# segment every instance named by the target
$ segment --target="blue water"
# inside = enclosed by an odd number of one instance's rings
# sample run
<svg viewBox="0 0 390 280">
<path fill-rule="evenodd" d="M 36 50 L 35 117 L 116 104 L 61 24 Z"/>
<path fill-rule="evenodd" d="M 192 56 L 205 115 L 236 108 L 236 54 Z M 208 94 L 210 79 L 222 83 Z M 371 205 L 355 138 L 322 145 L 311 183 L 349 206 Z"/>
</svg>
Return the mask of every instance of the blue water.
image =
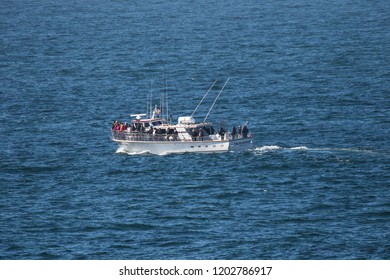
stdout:
<svg viewBox="0 0 390 280">
<path fill-rule="evenodd" d="M 333 0 L 329 1 L 231 1 L 137 1 L 114 0 L 58 1 L 2 1 L 0 8 L 0 259 L 390 259 L 390 2 L 386 0 L 370 1 Z M 121 154 L 109 137 L 113 119 L 128 120 L 130 113 L 144 113 L 151 88 L 156 99 L 164 92 L 166 76 L 170 107 L 174 118 L 190 114 L 213 81 L 218 78 L 217 86 L 196 117 L 204 116 L 225 79 L 231 77 L 208 120 L 230 127 L 248 121 L 254 136 L 254 150 L 243 153 L 166 155 L 166 156 Z"/>
</svg>

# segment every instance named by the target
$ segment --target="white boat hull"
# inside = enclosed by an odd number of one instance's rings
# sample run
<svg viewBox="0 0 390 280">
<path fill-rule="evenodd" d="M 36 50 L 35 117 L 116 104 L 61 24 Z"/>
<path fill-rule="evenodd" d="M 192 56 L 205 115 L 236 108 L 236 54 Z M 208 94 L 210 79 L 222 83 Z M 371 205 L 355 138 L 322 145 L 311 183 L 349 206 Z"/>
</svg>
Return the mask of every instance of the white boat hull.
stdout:
<svg viewBox="0 0 390 280">
<path fill-rule="evenodd" d="M 131 154 L 136 154 L 148 152 L 148 153 L 160 155 L 175 153 L 219 153 L 231 151 L 244 151 L 253 148 L 252 138 L 240 138 L 240 139 L 213 141 L 134 141 L 113 139 L 119 146 L 119 151 Z"/>
</svg>

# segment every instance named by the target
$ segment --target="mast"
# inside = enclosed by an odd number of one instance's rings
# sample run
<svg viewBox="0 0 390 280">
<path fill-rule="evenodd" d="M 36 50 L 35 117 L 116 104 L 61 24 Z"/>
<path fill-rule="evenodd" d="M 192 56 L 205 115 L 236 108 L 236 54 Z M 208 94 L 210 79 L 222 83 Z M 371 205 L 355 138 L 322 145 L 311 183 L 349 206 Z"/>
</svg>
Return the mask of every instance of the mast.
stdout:
<svg viewBox="0 0 390 280">
<path fill-rule="evenodd" d="M 230 78 L 230 76 L 226 81 L 222 88 L 218 94 L 212 105 L 209 110 L 206 116 L 203 121 L 204 123 L 208 117 L 210 112 L 211 112 L 212 109 L 219 97 L 223 90 L 227 84 Z"/>
</svg>

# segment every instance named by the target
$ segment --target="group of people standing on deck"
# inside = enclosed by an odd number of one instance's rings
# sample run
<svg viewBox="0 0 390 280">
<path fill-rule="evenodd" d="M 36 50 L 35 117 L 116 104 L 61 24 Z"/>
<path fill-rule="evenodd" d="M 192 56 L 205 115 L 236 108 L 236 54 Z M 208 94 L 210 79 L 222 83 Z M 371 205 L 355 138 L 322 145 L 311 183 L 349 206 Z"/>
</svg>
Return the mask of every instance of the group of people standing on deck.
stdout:
<svg viewBox="0 0 390 280">
<path fill-rule="evenodd" d="M 126 131 L 126 130 L 134 132 L 135 131 L 139 132 L 143 132 L 145 131 L 145 127 L 143 126 L 141 122 L 131 123 L 133 124 L 128 124 L 127 122 L 123 123 L 116 120 L 116 121 L 113 122 L 112 129 L 114 131 Z"/>
<path fill-rule="evenodd" d="M 233 126 L 231 133 L 233 139 L 243 137 L 243 138 L 247 138 L 248 136 L 249 130 L 246 124 L 242 126 L 240 126 L 238 127 L 238 131 L 235 126 Z"/>
<path fill-rule="evenodd" d="M 249 130 L 246 124 L 242 126 L 237 127 L 239 128 L 237 130 L 235 126 L 233 126 L 233 127 L 230 134 L 232 138 L 232 139 L 241 138 L 247 138 L 248 136 Z M 214 134 L 214 131 L 211 127 L 211 131 L 206 131 L 208 133 L 205 133 L 205 129 L 201 127 L 197 129 L 193 128 L 191 131 L 192 140 L 194 141 L 199 140 L 197 141 L 202 141 L 204 140 L 204 136 L 212 134 Z M 224 137 L 229 137 L 229 136 L 226 130 L 221 126 L 218 132 L 222 140 L 229 139 Z"/>
<path fill-rule="evenodd" d="M 141 122 L 135 122 L 128 124 L 127 122 L 123 123 L 118 121 L 114 121 L 112 125 L 112 131 L 117 132 L 132 132 L 130 133 L 136 132 L 133 134 L 127 136 L 136 137 L 138 141 L 140 136 L 145 136 L 149 140 L 156 140 L 160 141 L 164 140 L 177 140 L 178 136 L 178 132 L 177 132 L 176 128 L 169 128 L 171 127 L 166 128 L 154 127 L 151 125 L 145 125 Z"/>
<path fill-rule="evenodd" d="M 246 124 L 242 126 L 239 126 L 237 130 L 235 126 L 234 125 L 231 131 L 231 135 L 232 139 L 241 138 L 247 138 L 248 136 L 249 130 Z M 221 137 L 223 139 L 225 139 L 225 136 L 226 132 L 222 125 L 218 133 Z"/>
<path fill-rule="evenodd" d="M 114 131 L 123 131 L 127 130 L 128 126 L 128 124 L 127 123 L 123 123 L 116 120 L 113 122 L 112 129 Z"/>
</svg>

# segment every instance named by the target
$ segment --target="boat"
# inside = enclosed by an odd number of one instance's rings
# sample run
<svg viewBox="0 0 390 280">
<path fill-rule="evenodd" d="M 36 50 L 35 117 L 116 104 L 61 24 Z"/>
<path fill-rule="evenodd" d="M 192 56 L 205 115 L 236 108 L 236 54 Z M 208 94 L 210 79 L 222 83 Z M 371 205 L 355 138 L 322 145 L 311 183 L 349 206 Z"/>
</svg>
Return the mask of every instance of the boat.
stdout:
<svg viewBox="0 0 390 280">
<path fill-rule="evenodd" d="M 217 131 L 211 123 L 206 121 L 211 110 L 228 81 L 228 79 L 222 88 L 206 116 L 202 122 L 196 122 L 194 115 L 197 109 L 216 82 L 214 82 L 191 115 L 187 116 L 180 116 L 176 124 L 172 124 L 172 114 L 168 123 L 167 118 L 162 117 L 161 110 L 156 104 L 154 109 L 150 108 L 150 116 L 147 114 L 132 114 L 130 123 L 117 121 L 114 121 L 111 131 L 112 140 L 119 145 L 119 151 L 131 154 L 149 153 L 153 154 L 162 155 L 176 153 L 218 153 L 234 151 L 244 151 L 253 148 L 253 136 L 248 127 L 248 121 L 236 128 L 235 125 L 230 131 L 221 125 Z"/>
</svg>

